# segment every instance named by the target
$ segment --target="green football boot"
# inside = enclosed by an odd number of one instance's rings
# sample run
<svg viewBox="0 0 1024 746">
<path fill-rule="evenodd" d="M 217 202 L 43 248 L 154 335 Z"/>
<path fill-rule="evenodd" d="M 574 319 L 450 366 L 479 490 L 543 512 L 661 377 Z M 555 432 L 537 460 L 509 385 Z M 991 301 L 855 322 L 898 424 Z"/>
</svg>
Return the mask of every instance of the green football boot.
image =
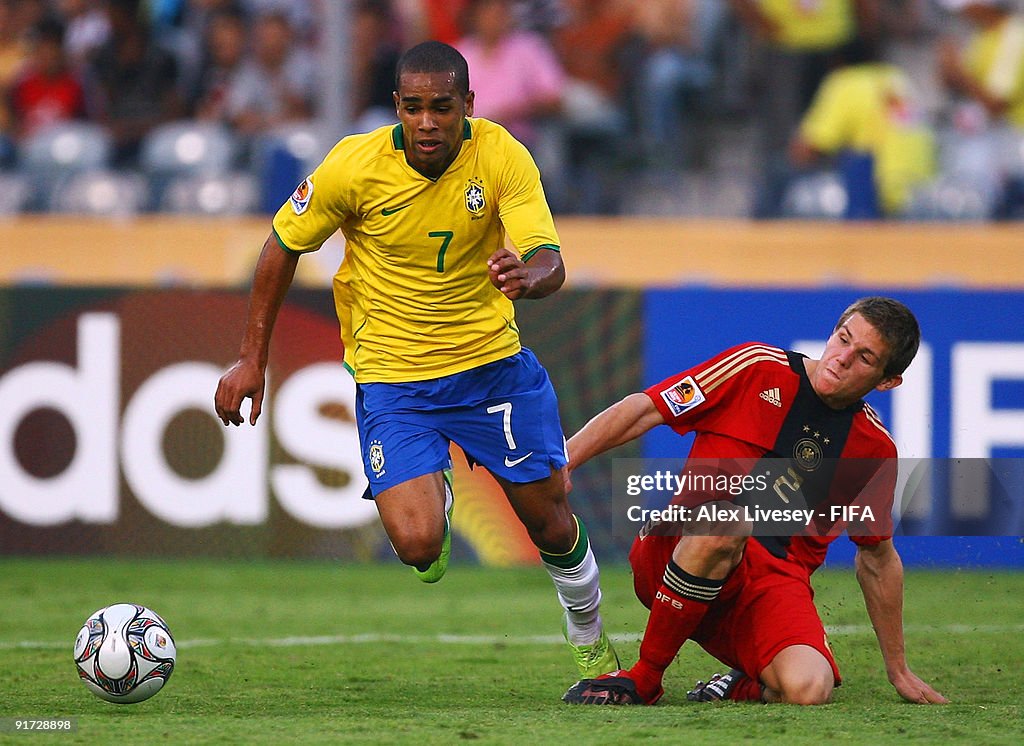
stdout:
<svg viewBox="0 0 1024 746">
<path fill-rule="evenodd" d="M 563 635 L 568 643 L 579 671 L 580 679 L 593 679 L 620 669 L 619 658 L 609 638 L 603 628 L 599 638 L 594 643 L 585 645 L 575 645 L 569 640 L 566 621 L 563 617 Z"/>
</svg>

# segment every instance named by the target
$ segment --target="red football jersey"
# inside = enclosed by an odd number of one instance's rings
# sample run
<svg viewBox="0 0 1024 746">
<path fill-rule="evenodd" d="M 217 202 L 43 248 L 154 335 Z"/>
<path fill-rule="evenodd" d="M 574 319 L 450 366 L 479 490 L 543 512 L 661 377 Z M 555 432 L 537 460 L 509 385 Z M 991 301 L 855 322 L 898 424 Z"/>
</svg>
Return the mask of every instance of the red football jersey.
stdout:
<svg viewBox="0 0 1024 746">
<path fill-rule="evenodd" d="M 766 474 L 765 488 L 738 499 L 731 494 L 682 494 L 672 502 L 690 505 L 711 499 L 728 499 L 739 503 L 755 501 L 758 510 L 807 511 L 808 529 L 784 536 L 770 527 L 754 532 L 754 538 L 773 556 L 793 569 L 793 562 L 810 574 L 824 561 L 828 544 L 845 529 L 857 544 L 875 544 L 888 536 L 897 468 L 895 444 L 876 413 L 862 400 L 840 411 L 828 407 L 813 390 L 805 369 L 803 355 L 760 343 L 747 343 L 730 349 L 705 362 L 662 381 L 645 391 L 669 425 L 680 434 L 696 433 L 687 465 L 720 462 L 727 469 L 740 469 L 749 474 Z M 874 521 L 864 521 L 863 505 L 870 506 Z M 850 505 L 861 506 L 858 510 L 843 512 Z"/>
</svg>

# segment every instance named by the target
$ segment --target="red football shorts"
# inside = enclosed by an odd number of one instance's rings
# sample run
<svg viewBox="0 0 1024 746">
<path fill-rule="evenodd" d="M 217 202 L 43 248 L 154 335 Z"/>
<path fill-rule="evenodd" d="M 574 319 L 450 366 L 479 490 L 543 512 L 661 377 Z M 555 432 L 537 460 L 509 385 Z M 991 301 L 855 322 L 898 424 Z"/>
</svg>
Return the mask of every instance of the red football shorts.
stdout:
<svg viewBox="0 0 1024 746">
<path fill-rule="evenodd" d="M 729 667 L 738 669 L 756 679 L 782 649 L 795 645 L 806 645 L 818 650 L 830 664 L 838 687 L 841 682 L 840 673 L 828 643 L 824 628 L 813 602 L 813 591 L 806 577 L 800 577 L 801 567 L 776 559 L 755 540 L 751 539 L 740 562 L 692 636 L 708 653 Z M 629 557 L 633 569 L 635 594 L 646 607 L 650 608 L 679 537 L 650 535 L 635 539 Z"/>
</svg>

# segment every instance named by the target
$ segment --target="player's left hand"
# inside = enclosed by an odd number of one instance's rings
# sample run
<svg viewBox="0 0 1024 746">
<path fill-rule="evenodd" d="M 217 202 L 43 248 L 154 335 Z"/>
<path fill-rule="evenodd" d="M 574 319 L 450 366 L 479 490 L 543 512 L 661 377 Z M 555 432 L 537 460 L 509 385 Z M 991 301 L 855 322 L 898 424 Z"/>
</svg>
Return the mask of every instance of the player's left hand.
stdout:
<svg viewBox="0 0 1024 746">
<path fill-rule="evenodd" d="M 949 700 L 907 668 L 903 671 L 895 674 L 889 679 L 902 698 L 909 702 L 919 704 L 947 704 Z"/>
<path fill-rule="evenodd" d="M 488 260 L 488 267 L 489 279 L 494 286 L 511 300 L 515 300 L 525 295 L 531 287 L 529 269 L 523 261 L 513 252 L 504 247 L 494 252 Z"/>
</svg>

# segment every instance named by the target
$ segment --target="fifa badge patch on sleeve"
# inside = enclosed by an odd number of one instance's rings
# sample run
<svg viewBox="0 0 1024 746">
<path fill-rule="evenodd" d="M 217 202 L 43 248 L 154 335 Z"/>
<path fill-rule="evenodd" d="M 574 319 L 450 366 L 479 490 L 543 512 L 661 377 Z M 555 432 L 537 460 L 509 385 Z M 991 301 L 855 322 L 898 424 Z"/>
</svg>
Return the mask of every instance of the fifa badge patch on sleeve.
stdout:
<svg viewBox="0 0 1024 746">
<path fill-rule="evenodd" d="M 304 213 L 308 207 L 313 193 L 313 185 L 311 178 L 307 177 L 301 184 L 299 184 L 289 199 L 295 215 L 300 215 Z"/>
<path fill-rule="evenodd" d="M 691 377 L 688 376 L 674 385 L 660 392 L 660 394 L 673 416 L 678 416 L 692 409 L 705 401 L 705 396 Z"/>
</svg>

